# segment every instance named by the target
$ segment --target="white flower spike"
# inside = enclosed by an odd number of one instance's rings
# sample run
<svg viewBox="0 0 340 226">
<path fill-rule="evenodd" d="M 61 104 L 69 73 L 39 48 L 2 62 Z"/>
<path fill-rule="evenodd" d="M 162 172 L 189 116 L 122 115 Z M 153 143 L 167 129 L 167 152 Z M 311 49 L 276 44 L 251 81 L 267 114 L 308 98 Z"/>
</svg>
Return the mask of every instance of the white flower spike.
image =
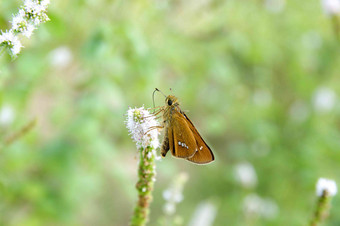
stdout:
<svg viewBox="0 0 340 226">
<path fill-rule="evenodd" d="M 127 115 L 126 125 L 129 131 L 132 138 L 136 143 L 138 149 L 142 148 L 141 147 L 145 148 L 149 146 L 155 149 L 159 146 L 158 135 L 159 133 L 157 129 L 149 129 L 151 128 L 159 125 L 154 116 L 150 114 L 150 112 L 142 107 L 140 108 L 129 108 Z"/>
<path fill-rule="evenodd" d="M 12 26 L 10 30 L 5 32 L 1 31 L 0 40 L 0 46 L 8 49 L 12 57 L 16 57 L 20 52 L 22 47 L 23 47 L 19 38 L 20 34 L 29 38 L 30 38 L 33 32 L 37 27 L 41 23 L 48 21 L 49 19 L 46 13 L 48 4 L 49 4 L 49 0 L 24 0 L 24 6 L 21 7 L 18 13 L 15 16 L 14 14 L 11 22 Z"/>
<path fill-rule="evenodd" d="M 325 191 L 326 191 L 329 196 L 333 196 L 336 195 L 337 191 L 337 186 L 335 181 L 333 180 L 328 179 L 324 178 L 319 178 L 319 179 L 316 185 L 316 192 L 317 196 L 322 196 Z"/>
</svg>

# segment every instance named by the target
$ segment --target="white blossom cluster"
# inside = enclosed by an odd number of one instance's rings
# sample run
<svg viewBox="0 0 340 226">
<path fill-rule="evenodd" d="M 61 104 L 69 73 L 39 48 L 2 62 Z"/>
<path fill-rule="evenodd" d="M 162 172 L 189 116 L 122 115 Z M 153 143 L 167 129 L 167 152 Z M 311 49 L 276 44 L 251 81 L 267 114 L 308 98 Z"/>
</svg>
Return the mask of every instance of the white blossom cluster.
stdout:
<svg viewBox="0 0 340 226">
<path fill-rule="evenodd" d="M 175 179 L 169 188 L 163 192 L 163 197 L 166 201 L 165 205 L 164 205 L 163 209 L 166 215 L 172 215 L 175 213 L 176 209 L 176 204 L 181 202 L 183 199 L 183 195 L 182 193 L 184 185 L 188 179 L 188 175 L 185 173 L 180 173 L 176 179 L 175 177 Z"/>
<path fill-rule="evenodd" d="M 240 163 L 235 166 L 234 171 L 234 176 L 235 178 L 243 187 L 248 188 L 252 188 L 256 186 L 257 182 L 257 175 L 255 170 L 252 164 L 251 164 L 247 162 L 243 162 L 245 163 Z"/>
<path fill-rule="evenodd" d="M 256 194 L 250 194 L 245 197 L 245 198 L 243 202 L 243 210 L 247 217 L 258 216 L 262 217 L 266 219 L 273 219 L 278 215 L 279 209 L 276 203 L 272 200 L 268 198 L 262 198 Z"/>
<path fill-rule="evenodd" d="M 325 14 L 330 15 L 335 15 L 340 13 L 340 0 L 321 0 L 321 4 L 323 9 L 325 13 Z"/>
<path fill-rule="evenodd" d="M 1 31 L 0 38 L 0 46 L 2 46 L 9 49 L 11 56 L 16 57 L 20 52 L 22 47 L 23 47 L 18 36 L 20 34 L 29 38 L 30 38 L 33 32 L 37 27 L 41 23 L 48 21 L 49 19 L 46 13 L 48 4 L 51 1 L 47 0 L 25 0 L 24 5 L 20 8 L 18 13 L 14 15 L 11 22 L 12 26 L 10 30 L 5 31 Z"/>
<path fill-rule="evenodd" d="M 126 125 L 129 131 L 132 138 L 136 143 L 138 149 L 143 148 L 145 149 L 149 146 L 153 148 L 154 151 L 159 145 L 158 135 L 159 133 L 157 129 L 151 128 L 159 125 L 154 116 L 147 110 L 142 107 L 140 108 L 129 108 L 127 115 Z M 150 157 L 152 156 L 147 156 Z"/>
<path fill-rule="evenodd" d="M 337 191 L 337 186 L 335 181 L 329 179 L 323 178 L 319 178 L 319 179 L 316 185 L 316 192 L 317 196 L 322 196 L 325 191 L 327 192 L 327 195 L 332 196 L 336 195 Z"/>
</svg>

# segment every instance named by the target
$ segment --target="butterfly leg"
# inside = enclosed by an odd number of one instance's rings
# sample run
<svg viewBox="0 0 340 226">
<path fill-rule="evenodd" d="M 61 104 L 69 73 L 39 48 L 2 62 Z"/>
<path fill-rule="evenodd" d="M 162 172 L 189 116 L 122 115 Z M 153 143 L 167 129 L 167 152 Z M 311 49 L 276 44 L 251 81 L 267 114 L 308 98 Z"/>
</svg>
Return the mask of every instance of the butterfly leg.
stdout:
<svg viewBox="0 0 340 226">
<path fill-rule="evenodd" d="M 165 127 L 163 126 L 152 126 L 151 128 L 150 126 L 148 131 L 144 133 L 144 135 L 155 129 L 161 129 Z"/>
</svg>

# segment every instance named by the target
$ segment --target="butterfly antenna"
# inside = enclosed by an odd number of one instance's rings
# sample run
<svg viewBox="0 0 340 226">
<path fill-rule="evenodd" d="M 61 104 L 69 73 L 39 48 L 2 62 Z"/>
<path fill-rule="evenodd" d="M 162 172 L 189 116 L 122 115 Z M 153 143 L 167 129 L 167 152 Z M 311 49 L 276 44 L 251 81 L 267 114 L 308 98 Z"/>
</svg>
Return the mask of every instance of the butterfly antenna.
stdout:
<svg viewBox="0 0 340 226">
<path fill-rule="evenodd" d="M 159 91 L 162 95 L 163 93 L 164 97 L 167 97 L 164 93 L 157 88 L 156 87 L 154 92 L 157 91 Z"/>
</svg>

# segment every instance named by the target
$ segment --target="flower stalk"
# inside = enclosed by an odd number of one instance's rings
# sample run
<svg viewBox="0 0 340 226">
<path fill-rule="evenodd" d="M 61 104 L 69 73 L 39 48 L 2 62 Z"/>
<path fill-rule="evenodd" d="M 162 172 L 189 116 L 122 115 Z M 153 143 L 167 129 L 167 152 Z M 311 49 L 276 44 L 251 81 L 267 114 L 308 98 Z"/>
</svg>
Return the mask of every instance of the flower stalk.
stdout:
<svg viewBox="0 0 340 226">
<path fill-rule="evenodd" d="M 319 197 L 313 219 L 311 220 L 310 224 L 311 226 L 315 226 L 319 225 L 329 216 L 330 206 L 330 202 L 332 198 L 337 192 L 337 187 L 335 181 L 327 179 L 321 178 L 320 178 L 317 183 L 316 188 L 316 192 Z"/>
<path fill-rule="evenodd" d="M 158 130 L 156 130 L 159 125 L 154 116 L 142 107 L 142 108 L 129 109 L 127 115 L 127 119 L 126 124 L 132 138 L 136 143 L 137 148 L 139 152 L 138 183 L 137 181 L 136 187 L 138 195 L 138 200 L 135 207 L 133 216 L 132 216 L 130 224 L 132 226 L 142 226 L 146 224 L 148 220 L 149 212 L 149 206 L 152 200 L 152 193 L 155 179 L 156 171 L 155 172 L 156 166 L 155 161 L 157 157 L 156 154 L 156 149 L 159 145 L 158 136 Z"/>
</svg>

